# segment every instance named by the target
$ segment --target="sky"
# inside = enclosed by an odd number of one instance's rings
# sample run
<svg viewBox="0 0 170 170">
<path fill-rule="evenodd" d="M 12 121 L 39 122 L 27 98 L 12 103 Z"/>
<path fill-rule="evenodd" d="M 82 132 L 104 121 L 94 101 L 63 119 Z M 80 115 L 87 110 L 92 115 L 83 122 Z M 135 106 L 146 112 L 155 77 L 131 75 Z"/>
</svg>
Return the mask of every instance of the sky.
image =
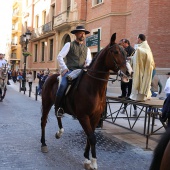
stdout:
<svg viewBox="0 0 170 170">
<path fill-rule="evenodd" d="M 0 5 L 1 3 L 0 8 L 0 52 L 2 52 L 6 53 L 6 44 L 11 42 L 11 34 L 12 26 L 11 28 L 12 18 L 12 0 L 0 0 Z"/>
</svg>

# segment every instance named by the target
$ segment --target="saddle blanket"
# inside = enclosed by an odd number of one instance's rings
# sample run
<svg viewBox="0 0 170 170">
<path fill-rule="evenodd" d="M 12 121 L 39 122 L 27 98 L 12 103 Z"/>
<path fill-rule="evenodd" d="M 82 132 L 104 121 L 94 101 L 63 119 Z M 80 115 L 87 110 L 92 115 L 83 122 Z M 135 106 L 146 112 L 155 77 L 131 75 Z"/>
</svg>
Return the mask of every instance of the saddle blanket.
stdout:
<svg viewBox="0 0 170 170">
<path fill-rule="evenodd" d="M 68 80 L 72 81 L 73 80 L 78 77 L 82 69 L 75 69 L 77 70 L 73 70 L 70 74 L 67 75 Z"/>
</svg>

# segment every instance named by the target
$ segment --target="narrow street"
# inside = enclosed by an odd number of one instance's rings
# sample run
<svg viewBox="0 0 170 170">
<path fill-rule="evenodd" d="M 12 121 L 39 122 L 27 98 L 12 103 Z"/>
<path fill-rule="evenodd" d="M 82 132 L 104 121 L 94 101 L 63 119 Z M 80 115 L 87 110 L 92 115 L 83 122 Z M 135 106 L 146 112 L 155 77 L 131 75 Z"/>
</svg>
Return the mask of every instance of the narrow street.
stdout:
<svg viewBox="0 0 170 170">
<path fill-rule="evenodd" d="M 7 94 L 3 102 L 0 103 L 0 143 L 1 147 L 0 154 L 0 170 L 38 170 L 80 170 L 84 169 L 83 166 L 84 157 L 83 156 L 86 138 L 82 129 L 77 120 L 73 120 L 71 116 L 66 114 L 63 120 L 63 124 L 65 131 L 61 139 L 57 140 L 54 136 L 58 129 L 56 118 L 54 115 L 54 107 L 51 110 L 46 128 L 46 141 L 49 151 L 48 153 L 42 153 L 40 140 L 41 134 L 40 120 L 41 118 L 41 103 L 33 98 L 31 98 L 15 90 L 12 85 L 8 87 Z M 98 170 L 148 170 L 152 157 L 153 152 L 149 150 L 147 151 L 139 147 L 131 145 L 107 133 L 101 129 L 96 129 L 97 143 L 96 149 L 97 147 Z"/>
</svg>

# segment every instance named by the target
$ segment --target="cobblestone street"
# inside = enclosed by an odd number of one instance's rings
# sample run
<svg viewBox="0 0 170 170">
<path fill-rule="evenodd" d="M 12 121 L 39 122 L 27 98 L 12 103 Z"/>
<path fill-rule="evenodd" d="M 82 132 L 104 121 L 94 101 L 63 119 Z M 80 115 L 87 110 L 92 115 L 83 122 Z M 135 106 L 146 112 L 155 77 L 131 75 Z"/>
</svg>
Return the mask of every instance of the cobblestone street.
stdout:
<svg viewBox="0 0 170 170">
<path fill-rule="evenodd" d="M 66 114 L 63 120 L 63 124 L 65 131 L 61 139 L 57 140 L 54 135 L 58 129 L 57 122 L 54 113 L 54 107 L 51 110 L 46 128 L 46 138 L 49 151 L 48 153 L 42 153 L 40 140 L 41 134 L 40 120 L 41 116 L 41 103 L 33 98 L 31 98 L 13 89 L 12 86 L 8 86 L 7 94 L 3 102 L 0 103 L 0 143 L 1 147 L 0 154 L 0 170 L 38 170 L 83 170 L 83 163 L 84 159 L 83 155 L 86 138 L 82 129 L 77 120 L 72 119 L 72 117 Z M 111 135 L 102 129 L 96 129 L 97 143 L 96 149 L 97 147 L 98 170 L 148 170 L 152 157 L 152 151 L 148 150 L 146 151 L 139 147 L 127 143 Z"/>
</svg>

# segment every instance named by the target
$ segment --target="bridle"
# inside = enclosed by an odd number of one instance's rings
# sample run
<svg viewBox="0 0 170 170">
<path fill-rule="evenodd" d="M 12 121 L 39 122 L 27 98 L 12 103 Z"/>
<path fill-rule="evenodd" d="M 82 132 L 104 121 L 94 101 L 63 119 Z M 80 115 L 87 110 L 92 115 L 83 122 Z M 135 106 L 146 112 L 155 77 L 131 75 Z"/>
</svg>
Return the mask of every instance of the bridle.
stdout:
<svg viewBox="0 0 170 170">
<path fill-rule="evenodd" d="M 114 82 L 115 81 L 119 78 L 118 77 L 117 75 L 116 79 L 113 79 L 109 78 L 108 80 L 106 79 L 99 78 L 94 76 L 90 74 L 89 75 L 89 71 L 95 73 L 103 74 L 107 74 L 110 75 L 110 73 L 109 72 L 99 71 L 94 70 L 86 68 L 88 69 L 86 69 L 87 71 L 87 75 L 93 78 L 98 80 L 107 82 L 110 81 Z M 113 57 L 113 61 L 115 68 L 116 72 L 118 72 L 120 70 L 121 66 L 125 64 L 127 62 L 124 62 L 120 64 L 118 64 L 114 56 Z M 119 45 L 118 44 L 119 49 L 123 56 L 124 56 L 124 55 L 123 51 Z M 115 45 L 117 44 L 114 44 L 108 48 L 109 52 L 111 53 L 110 49 Z M 100 53 L 102 50 L 96 55 L 96 59 Z"/>
<path fill-rule="evenodd" d="M 122 66 L 127 63 L 126 62 L 126 61 L 120 64 L 117 63 L 115 58 L 113 55 L 113 61 L 116 68 L 117 72 L 120 70 L 121 66 Z M 125 54 L 122 48 L 121 50 L 121 47 L 119 46 L 120 45 L 114 44 L 107 49 L 111 49 L 114 45 L 117 45 L 119 48 L 120 53 L 121 51 L 122 56 L 125 56 Z M 109 50 L 109 52 L 110 52 L 110 51 Z"/>
</svg>

